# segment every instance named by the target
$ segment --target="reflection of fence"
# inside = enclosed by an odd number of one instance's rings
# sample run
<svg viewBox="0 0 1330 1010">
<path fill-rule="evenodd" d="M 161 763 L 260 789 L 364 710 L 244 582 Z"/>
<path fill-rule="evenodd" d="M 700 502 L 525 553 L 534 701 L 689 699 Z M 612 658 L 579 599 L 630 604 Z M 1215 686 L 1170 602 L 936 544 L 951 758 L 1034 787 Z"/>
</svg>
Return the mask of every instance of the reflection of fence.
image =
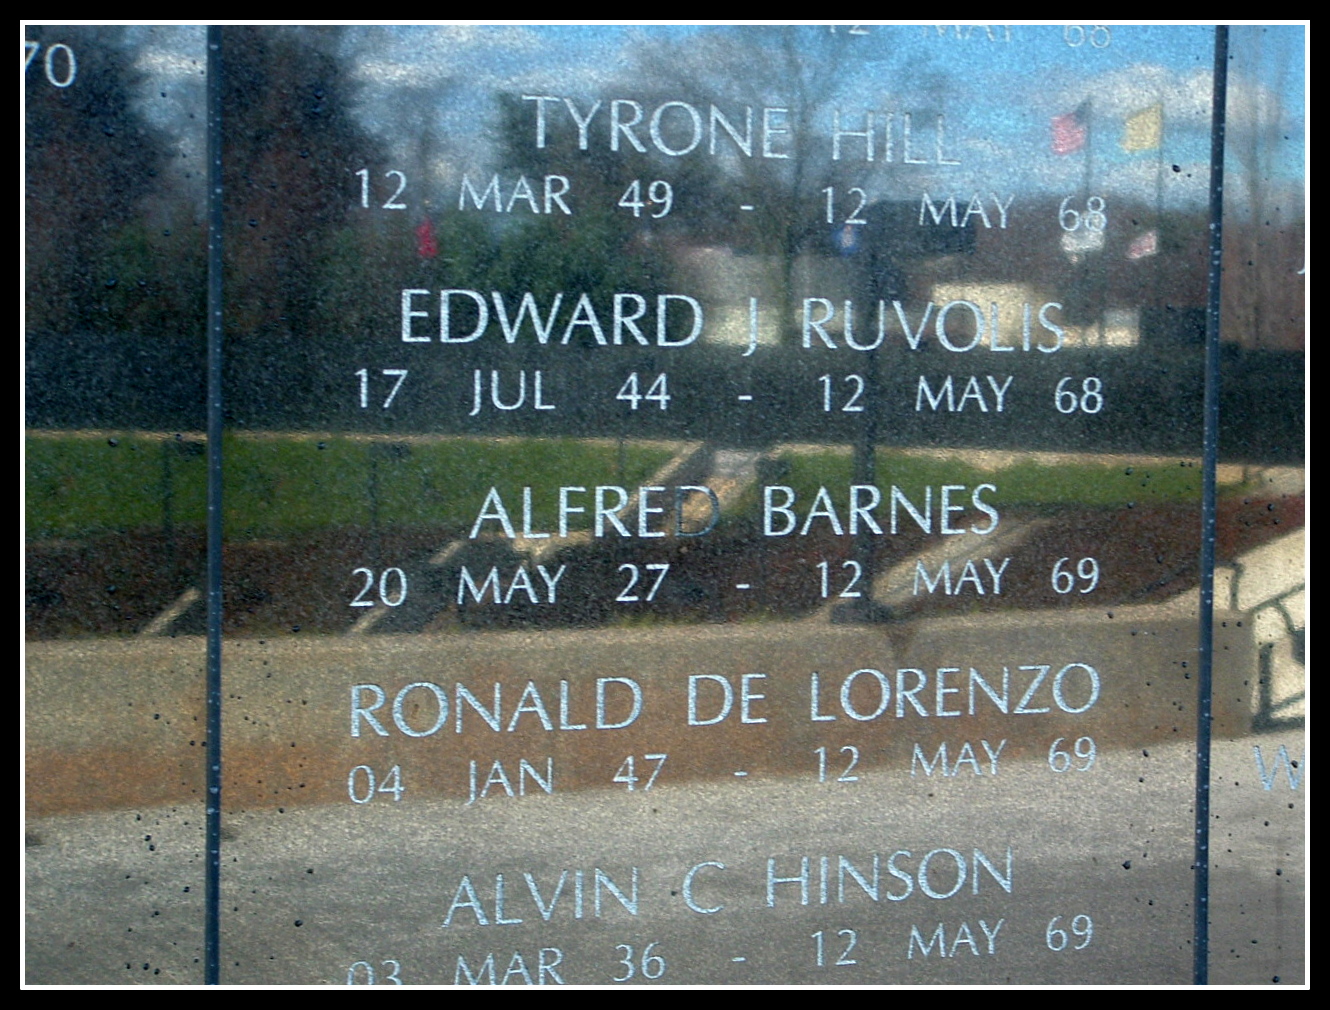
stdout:
<svg viewBox="0 0 1330 1010">
<path fill-rule="evenodd" d="M 878 560 L 850 553 L 851 540 L 832 536 L 829 517 L 806 523 L 809 536 L 761 537 L 762 484 L 787 485 L 803 522 L 823 486 L 840 508 L 854 472 L 848 446 L 782 444 L 760 455 L 707 443 L 262 433 L 229 439 L 226 469 L 228 528 L 224 580 L 228 634 L 267 634 L 299 627 L 306 633 L 441 631 L 452 624 L 460 564 L 485 574 L 493 565 L 570 564 L 557 608 L 477 607 L 469 618 L 508 626 L 594 626 L 624 614 L 604 588 L 626 561 L 670 565 L 670 577 L 650 609 L 653 620 L 741 620 L 816 611 L 819 563 L 845 578 L 856 563 L 874 577 L 849 594 L 905 607 L 911 616 L 975 604 L 984 609 L 1042 609 L 1060 603 L 1048 588 L 1047 570 L 1060 556 L 1097 556 L 1107 575 L 1095 598 L 1120 603 L 1160 600 L 1192 584 L 1194 549 L 1178 524 L 1199 498 L 1198 467 L 1175 458 L 879 448 L 874 457 L 877 484 L 896 486 L 923 509 L 930 485 L 990 484 L 1004 523 L 999 535 L 983 539 L 983 552 L 1025 574 L 979 600 L 963 579 L 972 537 L 932 543 L 911 525 L 876 545 Z M 169 635 L 201 632 L 203 443 L 158 433 L 38 432 L 29 437 L 28 528 L 29 637 L 42 638 L 114 634 Z M 657 543 L 651 557 L 619 556 L 625 544 L 574 530 L 559 538 L 472 541 L 468 535 L 492 482 L 515 508 L 524 485 L 546 490 L 531 495 L 533 529 L 550 530 L 557 485 L 603 481 L 626 487 L 630 500 L 639 485 L 707 485 L 714 498 L 694 491 L 684 504 L 706 514 L 684 518 L 696 530 L 717 506 L 726 522 L 701 541 Z M 1270 697 L 1260 708 L 1280 718 L 1296 707 L 1284 670 L 1301 667 L 1300 599 L 1289 586 L 1271 596 L 1252 597 L 1266 567 L 1258 552 L 1219 581 L 1243 587 L 1239 604 L 1221 593 L 1220 608 L 1259 608 Z M 413 588 L 407 605 L 350 609 L 352 569 L 407 572 Z M 1298 486 L 1255 488 L 1242 468 L 1225 464 L 1218 475 L 1222 490 L 1243 485 L 1264 518 L 1268 491 L 1291 492 L 1299 509 L 1270 499 L 1272 522 L 1300 526 L 1300 471 L 1278 471 Z M 1078 517 L 1066 527 L 1095 546 L 1027 535 L 1049 506 Z M 1123 539 L 1112 516 L 1125 508 L 1149 526 L 1150 551 Z M 1230 558 L 1283 530 L 1276 525 L 1226 549 Z M 745 559 L 718 579 L 717 552 L 726 549 Z M 943 587 L 920 594 L 918 571 Z M 953 594 L 944 575 L 949 562 L 959 583 Z M 841 584 L 822 589 L 840 601 Z"/>
<path fill-rule="evenodd" d="M 1305 532 L 1300 530 L 1248 552 L 1217 573 L 1215 610 L 1240 611 L 1243 620 L 1249 622 L 1258 660 L 1253 696 L 1253 730 L 1271 730 L 1302 724 L 1305 717 L 1306 685 L 1305 656 L 1306 613 L 1305 557 Z"/>
<path fill-rule="evenodd" d="M 332 526 L 469 525 L 491 486 L 558 484 L 551 476 L 568 475 L 599 483 L 639 484 L 676 451 L 671 444 L 606 439 L 479 438 L 441 435 L 311 434 L 292 432 L 262 432 L 224 437 L 224 533 L 230 540 L 285 536 Z M 30 540 L 204 526 L 206 478 L 203 435 L 115 431 L 29 431 L 27 443 L 27 534 Z"/>
<path fill-rule="evenodd" d="M 82 430 L 28 433 L 26 448 L 26 532 L 29 539 L 140 529 L 203 528 L 206 480 L 205 443 L 201 433 L 134 432 Z"/>
<path fill-rule="evenodd" d="M 347 610 L 339 595 L 348 570 L 347 547 L 366 564 L 371 553 L 403 551 L 402 536 L 424 541 L 413 550 L 437 549 L 441 530 L 453 536 L 471 524 L 491 484 L 515 493 L 520 484 L 557 485 L 564 476 L 590 483 L 639 484 L 678 448 L 670 444 L 591 440 L 477 439 L 447 436 L 307 435 L 299 432 L 227 436 L 224 453 L 227 619 L 270 607 L 274 597 L 295 600 L 299 611 L 324 594 L 323 610 Z M 38 638 L 117 634 L 171 635 L 201 633 L 206 467 L 203 436 L 197 434 L 82 430 L 28 432 L 26 459 L 28 635 Z M 310 586 L 288 585 L 282 580 L 318 571 L 322 560 L 331 574 Z M 284 622 L 322 631 L 306 614 Z M 543 500 L 533 517 L 544 524 L 552 519 Z M 335 550 L 329 540 L 343 535 Z"/>
</svg>

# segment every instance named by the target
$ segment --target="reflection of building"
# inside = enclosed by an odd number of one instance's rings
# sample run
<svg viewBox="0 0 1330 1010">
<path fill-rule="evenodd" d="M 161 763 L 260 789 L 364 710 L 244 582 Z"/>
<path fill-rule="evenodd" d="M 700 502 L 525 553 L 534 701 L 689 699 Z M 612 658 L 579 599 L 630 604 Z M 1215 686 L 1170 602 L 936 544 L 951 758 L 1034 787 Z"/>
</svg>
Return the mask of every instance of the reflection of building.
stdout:
<svg viewBox="0 0 1330 1010">
<path fill-rule="evenodd" d="M 812 296 L 841 300 L 851 296 L 843 262 L 804 253 L 795 259 L 792 271 L 793 292 L 782 293 L 782 264 L 778 257 L 736 253 L 724 247 L 692 247 L 680 254 L 679 265 L 685 289 L 703 292 L 708 312 L 703 342 L 749 345 L 752 324 L 750 299 L 757 298 L 759 305 L 757 328 L 759 346 L 779 345 L 780 312 L 776 309 L 787 299 L 797 305 L 802 298 Z"/>
</svg>

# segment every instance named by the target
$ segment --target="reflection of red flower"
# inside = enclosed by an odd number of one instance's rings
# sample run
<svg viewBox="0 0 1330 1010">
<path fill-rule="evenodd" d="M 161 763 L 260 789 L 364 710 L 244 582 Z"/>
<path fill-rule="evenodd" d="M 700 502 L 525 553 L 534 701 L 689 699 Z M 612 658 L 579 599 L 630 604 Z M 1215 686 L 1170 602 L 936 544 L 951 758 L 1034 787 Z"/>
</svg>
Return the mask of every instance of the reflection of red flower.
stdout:
<svg viewBox="0 0 1330 1010">
<path fill-rule="evenodd" d="M 415 232 L 417 243 L 417 252 L 423 258 L 432 259 L 438 255 L 438 248 L 431 219 L 426 218 L 416 227 Z"/>
<path fill-rule="evenodd" d="M 1088 138 L 1087 101 L 1072 112 L 1054 117 L 1051 121 L 1052 133 L 1052 152 L 1059 155 L 1070 154 L 1084 147 Z"/>
<path fill-rule="evenodd" d="M 1156 230 L 1151 230 L 1135 238 L 1129 246 L 1126 254 L 1128 259 L 1136 260 L 1154 255 L 1158 252 L 1158 234 Z"/>
</svg>

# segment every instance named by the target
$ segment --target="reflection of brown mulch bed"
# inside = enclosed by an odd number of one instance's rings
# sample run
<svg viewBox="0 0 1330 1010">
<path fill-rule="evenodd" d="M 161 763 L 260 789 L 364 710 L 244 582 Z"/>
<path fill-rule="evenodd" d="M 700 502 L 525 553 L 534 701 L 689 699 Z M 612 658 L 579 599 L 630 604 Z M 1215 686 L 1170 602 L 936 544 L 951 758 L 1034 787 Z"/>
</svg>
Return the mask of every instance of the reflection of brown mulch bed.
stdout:
<svg viewBox="0 0 1330 1010">
<path fill-rule="evenodd" d="M 206 563 L 203 535 L 185 532 L 170 538 L 158 533 L 105 535 L 82 541 L 61 540 L 29 543 L 27 550 L 27 636 L 30 640 L 138 633 L 191 587 L 202 588 Z M 348 606 L 364 580 L 352 578 L 352 569 L 362 565 L 379 570 L 381 562 L 423 569 L 423 560 L 449 538 L 437 531 L 372 531 L 338 529 L 287 540 L 231 542 L 224 551 L 225 632 L 231 634 L 310 631 L 329 634 L 346 630 L 363 611 Z M 173 634 L 202 634 L 205 629 L 205 604 L 202 597 L 171 625 Z"/>
<path fill-rule="evenodd" d="M 26 552 L 26 634 L 29 639 L 72 638 L 136 633 L 188 588 L 202 585 L 205 562 L 205 544 L 201 531 L 184 531 L 171 535 L 160 533 L 103 535 L 82 540 L 61 539 L 29 542 Z"/>
<path fill-rule="evenodd" d="M 401 530 L 373 531 L 355 528 L 341 528 L 288 541 L 254 541 L 229 544 L 223 555 L 223 583 L 225 599 L 224 633 L 240 635 L 283 633 L 343 633 L 369 609 L 349 606 L 365 586 L 364 576 L 354 574 L 354 568 L 369 568 L 374 574 L 374 585 L 364 598 L 371 600 L 377 598 L 377 582 L 384 568 L 401 567 L 408 575 L 408 600 L 427 592 L 434 569 L 427 560 L 452 537 L 443 531 Z"/>
<path fill-rule="evenodd" d="M 345 632 L 366 610 L 348 606 L 364 582 L 352 569 L 401 566 L 410 576 L 410 604 L 393 610 L 379 630 L 404 632 L 455 624 L 476 627 L 533 626 L 591 626 L 635 616 L 723 623 L 762 616 L 797 616 L 821 607 L 819 560 L 830 562 L 834 583 L 854 547 L 849 538 L 822 536 L 767 538 L 754 531 L 733 530 L 692 541 L 608 541 L 567 549 L 545 565 L 568 564 L 557 606 L 457 606 L 457 569 L 462 563 L 483 574 L 496 564 L 509 579 L 518 559 L 502 545 L 469 544 L 444 567 L 430 565 L 427 560 L 459 533 L 443 529 L 374 531 L 353 528 L 329 530 L 287 540 L 231 542 L 224 555 L 225 631 L 233 635 Z M 905 605 L 902 615 L 1013 608 L 1036 609 L 1085 606 L 1090 596 L 1054 593 L 1049 576 L 1059 559 L 1097 558 L 1102 576 L 1092 598 L 1098 606 L 1160 601 L 1196 585 L 1200 529 L 1195 509 L 1177 507 L 1125 508 L 1003 515 L 1004 525 L 1042 517 L 1054 521 L 1012 553 L 1000 598 L 967 591 L 949 598 L 938 593 Z M 197 532 L 106 535 L 82 541 L 60 540 L 30 542 L 27 552 L 27 638 L 44 639 L 139 633 L 189 587 L 201 587 L 205 544 Z M 1304 497 L 1299 495 L 1270 500 L 1231 497 L 1220 502 L 1216 551 L 1220 564 L 1304 524 Z M 617 603 L 629 574 L 621 566 L 670 563 L 670 571 L 654 602 Z M 875 568 L 886 570 L 927 545 L 930 539 L 918 532 L 878 541 Z M 202 599 L 171 625 L 173 634 L 203 633 Z"/>
<path fill-rule="evenodd" d="M 1221 564 L 1229 561 L 1261 544 L 1301 528 L 1305 525 L 1305 493 L 1285 495 L 1273 500 L 1248 497 L 1223 499 L 1219 502 L 1217 521 L 1217 558 Z"/>
</svg>

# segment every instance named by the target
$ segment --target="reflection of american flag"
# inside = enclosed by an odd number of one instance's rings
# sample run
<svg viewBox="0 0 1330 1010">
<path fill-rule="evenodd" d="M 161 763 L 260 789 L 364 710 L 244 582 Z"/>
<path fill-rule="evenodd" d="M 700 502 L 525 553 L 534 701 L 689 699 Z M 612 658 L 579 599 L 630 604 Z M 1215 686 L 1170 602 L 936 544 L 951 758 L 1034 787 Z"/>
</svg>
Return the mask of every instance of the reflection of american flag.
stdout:
<svg viewBox="0 0 1330 1010">
<path fill-rule="evenodd" d="M 836 231 L 833 237 L 833 242 L 839 252 L 845 255 L 852 254 L 858 250 L 860 234 L 855 225 L 847 223 Z"/>
<path fill-rule="evenodd" d="M 414 230 L 417 242 L 417 252 L 423 258 L 434 258 L 439 253 L 431 219 L 427 218 Z"/>
<path fill-rule="evenodd" d="M 1054 117 L 1051 121 L 1052 135 L 1052 152 L 1058 155 L 1070 154 L 1084 147 L 1088 138 L 1088 121 L 1089 101 L 1087 100 L 1071 112 Z"/>
<path fill-rule="evenodd" d="M 1136 260 L 1148 257 L 1156 254 L 1158 250 L 1158 235 L 1156 230 L 1150 230 L 1138 236 L 1130 243 L 1126 255 L 1128 259 Z"/>
</svg>

